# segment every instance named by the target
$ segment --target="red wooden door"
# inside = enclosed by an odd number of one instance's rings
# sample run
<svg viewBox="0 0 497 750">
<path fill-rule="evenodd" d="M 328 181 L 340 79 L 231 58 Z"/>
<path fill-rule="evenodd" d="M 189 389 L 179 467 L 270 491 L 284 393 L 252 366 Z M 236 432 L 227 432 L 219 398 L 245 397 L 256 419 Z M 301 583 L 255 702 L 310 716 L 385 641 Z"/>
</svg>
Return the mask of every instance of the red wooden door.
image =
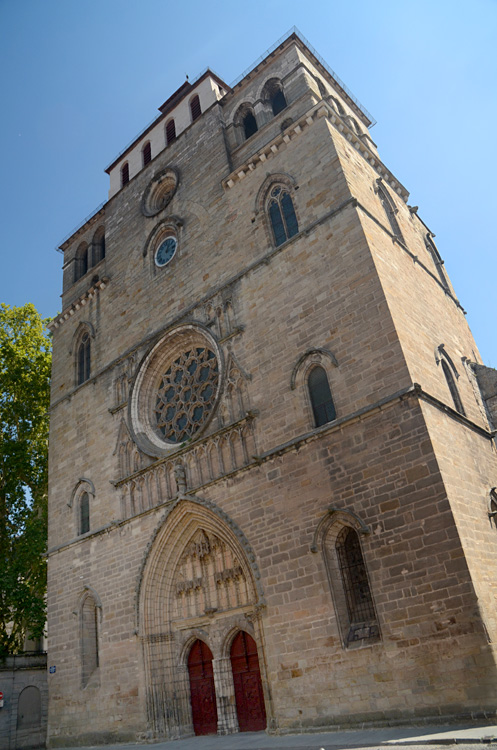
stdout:
<svg viewBox="0 0 497 750">
<path fill-rule="evenodd" d="M 236 635 L 231 648 L 231 661 L 234 683 L 238 721 L 240 731 L 259 731 L 266 728 L 266 716 L 257 649 L 254 639 L 242 630 Z"/>
<path fill-rule="evenodd" d="M 207 645 L 200 640 L 196 640 L 191 649 L 188 659 L 188 665 L 194 730 L 196 735 L 216 734 L 217 730 L 217 713 L 212 661 L 212 654 Z"/>
</svg>

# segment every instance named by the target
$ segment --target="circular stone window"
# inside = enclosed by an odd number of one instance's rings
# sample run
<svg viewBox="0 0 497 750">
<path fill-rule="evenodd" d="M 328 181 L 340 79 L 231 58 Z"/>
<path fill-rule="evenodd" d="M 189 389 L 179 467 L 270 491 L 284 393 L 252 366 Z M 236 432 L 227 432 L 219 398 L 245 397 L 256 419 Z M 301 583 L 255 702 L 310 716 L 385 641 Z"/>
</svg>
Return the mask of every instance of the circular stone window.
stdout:
<svg viewBox="0 0 497 750">
<path fill-rule="evenodd" d="M 162 456 L 178 448 L 187 441 L 200 435 L 211 419 L 220 393 L 222 370 L 221 352 L 215 341 L 207 331 L 195 326 L 185 326 L 166 335 L 152 350 L 143 362 L 133 387 L 129 407 L 130 422 L 136 442 L 149 455 Z"/>
<path fill-rule="evenodd" d="M 177 171 L 169 166 L 154 177 L 147 187 L 143 196 L 141 208 L 143 214 L 147 217 L 155 216 L 167 206 L 175 194 L 179 180 Z"/>
</svg>

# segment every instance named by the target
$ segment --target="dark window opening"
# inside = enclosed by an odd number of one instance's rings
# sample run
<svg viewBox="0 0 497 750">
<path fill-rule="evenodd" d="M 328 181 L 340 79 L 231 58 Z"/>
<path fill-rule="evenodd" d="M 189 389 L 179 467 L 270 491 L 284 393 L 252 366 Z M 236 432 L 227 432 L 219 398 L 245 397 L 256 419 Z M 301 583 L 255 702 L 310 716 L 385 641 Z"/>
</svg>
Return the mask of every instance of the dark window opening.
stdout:
<svg viewBox="0 0 497 750">
<path fill-rule="evenodd" d="M 243 120 L 243 125 L 245 137 L 247 139 L 249 138 L 257 132 L 258 128 L 255 116 L 252 112 L 248 112 L 245 116 Z"/>
<path fill-rule="evenodd" d="M 322 367 L 317 366 L 312 369 L 308 378 L 308 387 L 316 428 L 336 419 L 336 412 L 326 372 Z"/>
<path fill-rule="evenodd" d="M 465 416 L 465 411 L 457 388 L 453 374 L 447 362 L 442 358 L 441 363 L 442 369 L 444 373 L 449 390 L 451 394 L 455 409 L 462 415 Z"/>
<path fill-rule="evenodd" d="M 122 186 L 126 185 L 129 181 L 129 164 L 127 163 L 122 166 L 121 171 L 121 186 Z"/>
<path fill-rule="evenodd" d="M 285 96 L 282 90 L 280 88 L 273 96 L 271 100 L 271 104 L 274 117 L 287 107 L 287 104 Z"/>
<path fill-rule="evenodd" d="M 78 371 L 77 384 L 79 385 L 87 381 L 90 376 L 90 336 L 86 332 L 83 336 L 78 348 L 78 352 L 77 367 Z"/>
<path fill-rule="evenodd" d="M 269 216 L 273 233 L 275 245 L 279 246 L 288 239 L 298 233 L 298 223 L 291 197 L 287 191 L 278 186 L 271 190 L 269 205 Z"/>
<path fill-rule="evenodd" d="M 83 277 L 87 273 L 89 266 L 88 247 L 85 243 L 78 248 L 76 256 L 75 263 L 75 267 L 74 280 L 76 281 Z"/>
<path fill-rule="evenodd" d="M 80 526 L 79 533 L 83 534 L 87 533 L 90 529 L 90 516 L 89 499 L 89 495 L 86 491 L 81 495 L 80 502 Z"/>
<path fill-rule="evenodd" d="M 195 95 L 190 102 L 190 106 L 192 121 L 194 121 L 199 118 L 202 112 L 199 97 L 198 95 Z"/>
<path fill-rule="evenodd" d="M 375 637 L 379 635 L 374 606 L 365 565 L 357 532 L 349 527 L 344 527 L 337 538 L 336 549 L 339 567 L 344 592 L 350 628 L 347 637 L 348 643 L 366 638 Z"/>
<path fill-rule="evenodd" d="M 150 142 L 147 142 L 143 148 L 142 154 L 143 158 L 143 164 L 144 168 L 147 164 L 149 164 L 152 158 L 151 151 L 151 146 Z"/>
<path fill-rule="evenodd" d="M 176 132 L 175 123 L 174 119 L 170 119 L 166 125 L 166 141 L 167 145 L 168 145 L 173 142 L 176 138 Z"/>
</svg>

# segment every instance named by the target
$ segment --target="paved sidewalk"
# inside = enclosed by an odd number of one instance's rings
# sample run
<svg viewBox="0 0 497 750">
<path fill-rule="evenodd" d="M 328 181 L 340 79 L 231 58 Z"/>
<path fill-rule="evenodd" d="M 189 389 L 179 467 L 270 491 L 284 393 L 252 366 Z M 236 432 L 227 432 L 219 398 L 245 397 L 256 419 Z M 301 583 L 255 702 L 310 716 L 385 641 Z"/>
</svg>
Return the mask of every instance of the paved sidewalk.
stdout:
<svg viewBox="0 0 497 750">
<path fill-rule="evenodd" d="M 356 748 L 369 748 L 373 750 L 394 745 L 408 745 L 410 750 L 428 745 L 432 748 L 440 747 L 445 748 L 449 745 L 457 745 L 458 750 L 462 750 L 466 747 L 470 748 L 490 746 L 497 748 L 497 725 L 475 724 L 463 725 L 426 725 L 419 727 L 374 728 L 361 730 L 338 731 L 329 733 L 270 736 L 263 732 L 243 733 L 225 736 L 210 735 L 158 743 L 147 744 L 106 745 L 104 750 L 326 750 Z"/>
</svg>

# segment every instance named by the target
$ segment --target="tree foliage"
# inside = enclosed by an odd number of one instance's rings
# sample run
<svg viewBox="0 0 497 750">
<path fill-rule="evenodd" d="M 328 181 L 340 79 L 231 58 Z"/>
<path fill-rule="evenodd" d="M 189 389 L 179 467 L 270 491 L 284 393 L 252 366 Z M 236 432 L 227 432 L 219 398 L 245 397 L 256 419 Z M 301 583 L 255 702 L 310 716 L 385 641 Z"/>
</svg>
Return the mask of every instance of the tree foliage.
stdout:
<svg viewBox="0 0 497 750">
<path fill-rule="evenodd" d="M 46 562 L 43 554 L 46 550 L 47 530 L 47 493 L 48 419 L 51 348 L 45 324 L 32 304 L 12 308 L 2 303 L 0 309 L 0 611 L 0 656 L 21 651 L 26 634 L 34 638 L 42 636 L 45 620 Z"/>
</svg>

